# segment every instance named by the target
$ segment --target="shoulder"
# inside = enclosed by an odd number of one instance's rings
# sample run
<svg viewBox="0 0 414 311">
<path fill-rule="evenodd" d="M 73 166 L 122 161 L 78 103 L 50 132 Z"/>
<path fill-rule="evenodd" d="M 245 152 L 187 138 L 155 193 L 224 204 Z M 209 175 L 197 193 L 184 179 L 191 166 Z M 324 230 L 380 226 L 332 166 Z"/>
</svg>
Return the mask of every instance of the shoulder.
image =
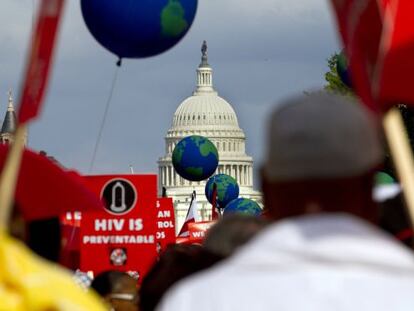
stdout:
<svg viewBox="0 0 414 311">
<path fill-rule="evenodd" d="M 184 311 L 197 309 L 199 311 L 208 310 L 212 310 L 212 306 L 210 304 L 214 302 L 214 289 L 225 288 L 225 284 L 232 281 L 227 276 L 226 270 L 228 269 L 227 263 L 224 264 L 220 263 L 217 266 L 189 277 L 179 282 L 170 289 L 165 295 L 157 309 L 157 311 L 176 310 Z"/>
</svg>

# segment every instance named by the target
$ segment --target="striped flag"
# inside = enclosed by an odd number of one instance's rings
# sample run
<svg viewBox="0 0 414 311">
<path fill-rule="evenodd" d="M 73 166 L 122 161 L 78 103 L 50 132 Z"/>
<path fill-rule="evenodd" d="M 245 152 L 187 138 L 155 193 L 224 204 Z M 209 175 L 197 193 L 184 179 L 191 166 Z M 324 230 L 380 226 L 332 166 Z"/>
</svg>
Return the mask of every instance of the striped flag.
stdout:
<svg viewBox="0 0 414 311">
<path fill-rule="evenodd" d="M 182 238 L 185 237 L 189 237 L 189 224 L 192 223 L 199 222 L 200 220 L 198 214 L 198 209 L 197 205 L 196 192 L 194 191 L 193 190 L 191 202 L 189 207 L 185 221 L 178 235 L 178 237 Z"/>
</svg>

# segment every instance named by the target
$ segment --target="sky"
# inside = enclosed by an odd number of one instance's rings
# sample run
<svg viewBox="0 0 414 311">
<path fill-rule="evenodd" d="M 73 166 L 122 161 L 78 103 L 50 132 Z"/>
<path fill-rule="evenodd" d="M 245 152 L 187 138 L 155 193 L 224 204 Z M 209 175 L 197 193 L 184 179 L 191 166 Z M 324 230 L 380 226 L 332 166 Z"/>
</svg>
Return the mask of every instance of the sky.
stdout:
<svg viewBox="0 0 414 311">
<path fill-rule="evenodd" d="M 237 0 L 200 0 L 195 20 L 186 37 L 174 48 L 158 56 L 150 58 L 125 60 L 120 70 L 92 174 L 128 173 L 130 164 L 136 173 L 157 173 L 157 159 L 164 154 L 164 136 L 171 125 L 173 113 L 183 99 L 191 95 L 195 87 L 196 69 L 200 61 L 200 48 L 203 40 L 207 40 L 209 61 L 214 71 L 214 85 L 220 96 L 229 101 L 237 113 L 240 125 L 247 137 L 247 153 L 255 158 L 256 175 L 265 154 L 265 135 L 267 116 L 277 103 L 289 96 L 320 88 L 324 85 L 324 74 L 327 70 L 326 59 L 340 48 L 328 0 L 261 0 L 257 1 Z M 87 175 L 115 70 L 116 57 L 99 45 L 89 33 L 82 19 L 79 0 L 67 0 L 60 36 L 49 88 L 41 116 L 29 127 L 29 147 L 36 150 L 44 150 L 67 167 Z M 0 119 L 7 109 L 7 92 L 10 87 L 18 97 L 35 8 L 39 0 L 0 0 Z"/>
</svg>

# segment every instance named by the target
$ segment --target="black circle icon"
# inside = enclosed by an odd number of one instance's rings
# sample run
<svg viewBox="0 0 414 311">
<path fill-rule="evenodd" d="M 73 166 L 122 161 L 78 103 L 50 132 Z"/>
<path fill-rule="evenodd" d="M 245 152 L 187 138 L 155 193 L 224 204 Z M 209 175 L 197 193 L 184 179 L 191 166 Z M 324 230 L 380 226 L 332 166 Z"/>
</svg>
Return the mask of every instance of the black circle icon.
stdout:
<svg viewBox="0 0 414 311">
<path fill-rule="evenodd" d="M 137 197 L 137 193 L 135 187 L 128 181 L 124 179 L 113 179 L 106 183 L 106 184 L 103 188 L 101 196 L 103 199 L 105 208 L 109 213 L 119 215 L 125 214 L 131 210 L 134 206 L 136 202 Z"/>
</svg>

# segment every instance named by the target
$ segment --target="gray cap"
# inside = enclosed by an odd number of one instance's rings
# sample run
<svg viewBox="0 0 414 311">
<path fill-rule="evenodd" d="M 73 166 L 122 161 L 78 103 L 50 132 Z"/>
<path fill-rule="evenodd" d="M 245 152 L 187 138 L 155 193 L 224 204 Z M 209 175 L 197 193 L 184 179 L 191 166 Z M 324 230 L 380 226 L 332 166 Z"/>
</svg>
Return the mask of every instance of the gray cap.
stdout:
<svg viewBox="0 0 414 311">
<path fill-rule="evenodd" d="M 324 92 L 320 92 L 291 99 L 280 105 L 272 115 L 269 128 L 267 144 L 267 156 L 264 166 L 264 174 L 269 181 L 297 181 L 358 176 L 371 170 L 383 160 L 383 148 L 378 121 L 367 109 L 357 102 L 344 97 Z"/>
</svg>

